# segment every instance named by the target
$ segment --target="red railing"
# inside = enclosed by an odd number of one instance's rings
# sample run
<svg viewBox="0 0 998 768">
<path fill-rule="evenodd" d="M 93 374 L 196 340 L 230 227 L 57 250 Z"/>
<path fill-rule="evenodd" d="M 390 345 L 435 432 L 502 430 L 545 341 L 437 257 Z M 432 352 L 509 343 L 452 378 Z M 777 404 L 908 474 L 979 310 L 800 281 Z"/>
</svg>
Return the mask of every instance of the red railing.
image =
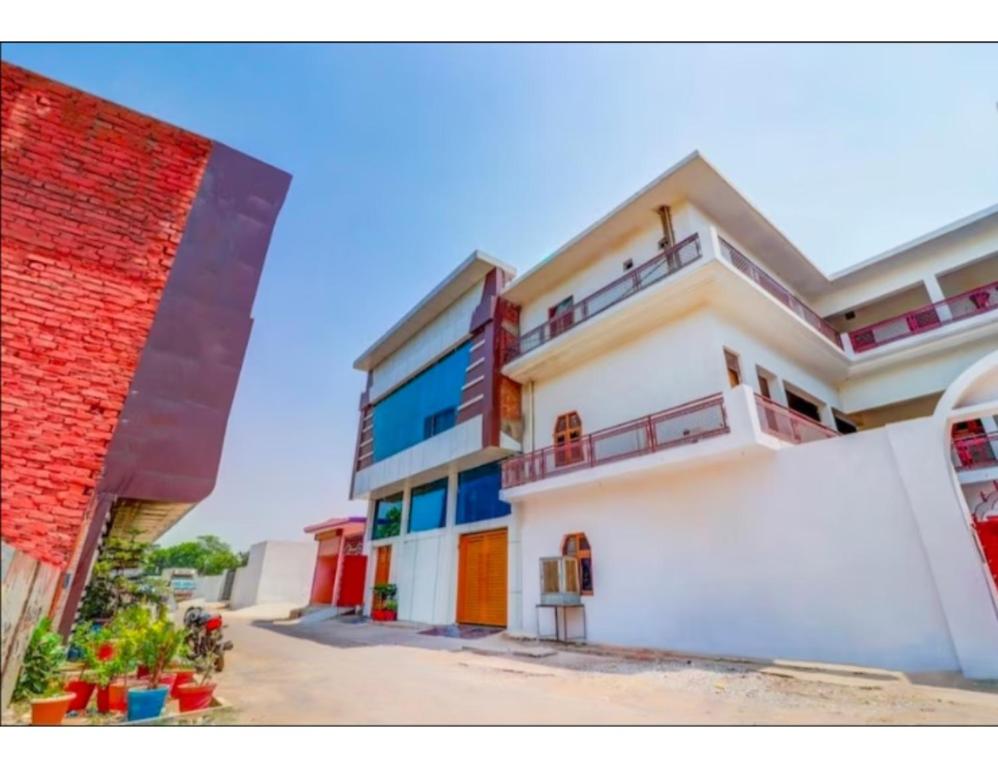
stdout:
<svg viewBox="0 0 998 768">
<path fill-rule="evenodd" d="M 722 434 L 729 432 L 722 394 L 717 394 L 589 434 L 568 443 L 549 447 L 507 459 L 502 465 L 502 488 L 510 488 L 561 474 L 653 452 Z"/>
<path fill-rule="evenodd" d="M 694 234 L 646 262 L 636 267 L 599 290 L 574 304 L 561 313 L 538 326 L 522 334 L 507 346 L 503 362 L 508 362 L 541 346 L 555 337 L 679 270 L 700 258 L 701 252 L 698 236 Z"/>
<path fill-rule="evenodd" d="M 852 331 L 849 335 L 854 352 L 866 351 L 900 339 L 923 333 L 948 324 L 998 308 L 998 281 L 983 285 L 961 294 Z"/>
<path fill-rule="evenodd" d="M 984 468 L 998 465 L 998 453 L 996 449 L 998 445 L 998 432 L 969 436 L 953 440 L 952 451 L 954 465 L 958 471 L 966 471 Z"/>
<path fill-rule="evenodd" d="M 734 266 L 773 296 L 838 347 L 843 348 L 841 336 L 837 330 L 770 275 L 722 238 L 719 238 L 721 249 Z"/>
<path fill-rule="evenodd" d="M 764 432 L 783 440 L 798 444 L 839 436 L 838 432 L 816 421 L 761 395 L 755 395 L 760 425 Z"/>
</svg>

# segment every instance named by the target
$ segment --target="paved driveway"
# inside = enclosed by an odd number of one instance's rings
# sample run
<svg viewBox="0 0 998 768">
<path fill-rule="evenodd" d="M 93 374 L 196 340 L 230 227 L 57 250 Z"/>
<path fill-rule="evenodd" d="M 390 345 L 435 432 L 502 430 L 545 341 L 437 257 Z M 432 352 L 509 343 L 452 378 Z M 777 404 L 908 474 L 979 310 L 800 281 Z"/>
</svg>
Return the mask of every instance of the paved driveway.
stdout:
<svg viewBox="0 0 998 768">
<path fill-rule="evenodd" d="M 280 624 L 229 615 L 227 634 L 235 643 L 218 691 L 236 707 L 238 722 L 265 724 L 400 724 L 685 723 L 998 723 L 998 694 L 916 686 L 895 679 L 828 682 L 821 673 L 808 680 L 731 663 L 696 660 L 638 661 L 564 651 L 540 659 L 515 656 L 508 651 L 519 646 L 498 636 L 474 641 L 428 636 L 401 626 L 344 623 L 334 620 L 311 624 Z"/>
</svg>

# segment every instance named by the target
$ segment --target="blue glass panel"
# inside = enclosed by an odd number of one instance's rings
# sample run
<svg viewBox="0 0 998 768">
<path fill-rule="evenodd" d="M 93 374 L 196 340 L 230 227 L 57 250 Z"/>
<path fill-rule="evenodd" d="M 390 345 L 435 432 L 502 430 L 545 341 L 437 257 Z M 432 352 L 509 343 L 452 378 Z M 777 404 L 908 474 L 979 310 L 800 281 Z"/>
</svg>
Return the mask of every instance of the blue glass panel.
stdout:
<svg viewBox="0 0 998 768">
<path fill-rule="evenodd" d="M 398 535 L 401 531 L 402 502 L 403 496 L 399 494 L 394 496 L 379 500 L 376 503 L 374 524 L 372 530 L 372 539 L 378 539 Z"/>
<path fill-rule="evenodd" d="M 508 515 L 511 510 L 510 505 L 500 500 L 499 495 L 501 484 L 499 463 L 492 463 L 459 473 L 456 524 L 489 519 Z"/>
<path fill-rule="evenodd" d="M 414 445 L 431 436 L 454 426 L 470 355 L 470 343 L 465 343 L 374 405 L 373 416 L 374 446 L 373 461 L 379 461 Z"/>
<path fill-rule="evenodd" d="M 421 486 L 412 490 L 411 494 L 409 524 L 409 532 L 416 532 L 444 527 L 447 490 L 447 478 L 443 479 Z"/>
</svg>

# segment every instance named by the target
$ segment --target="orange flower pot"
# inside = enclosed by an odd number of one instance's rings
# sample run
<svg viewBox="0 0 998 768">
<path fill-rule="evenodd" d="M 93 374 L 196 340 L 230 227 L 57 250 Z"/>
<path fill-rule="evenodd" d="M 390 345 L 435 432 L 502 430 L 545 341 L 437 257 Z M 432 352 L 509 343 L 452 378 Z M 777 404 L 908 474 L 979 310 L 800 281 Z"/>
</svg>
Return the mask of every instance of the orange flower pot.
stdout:
<svg viewBox="0 0 998 768">
<path fill-rule="evenodd" d="M 63 693 L 49 698 L 31 700 L 31 725 L 61 725 L 71 703 L 76 696 L 72 693 Z"/>
</svg>

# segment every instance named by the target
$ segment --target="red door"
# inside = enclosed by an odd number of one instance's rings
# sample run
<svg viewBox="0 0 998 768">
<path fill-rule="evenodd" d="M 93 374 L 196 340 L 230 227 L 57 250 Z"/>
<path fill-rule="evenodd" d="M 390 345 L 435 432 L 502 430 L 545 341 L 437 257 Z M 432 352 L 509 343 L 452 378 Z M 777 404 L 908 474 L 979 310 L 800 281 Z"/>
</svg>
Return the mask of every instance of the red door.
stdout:
<svg viewBox="0 0 998 768">
<path fill-rule="evenodd" d="M 363 604 L 364 596 L 364 589 L 367 557 L 363 555 L 344 555 L 340 581 L 340 588 L 338 598 L 336 602 L 337 606 L 346 607 L 358 606 Z"/>
<path fill-rule="evenodd" d="M 998 588 L 998 518 L 991 518 L 984 521 L 975 521 L 974 525 L 993 580 Z"/>
<path fill-rule="evenodd" d="M 310 603 L 315 604 L 332 604 L 332 599 L 338 558 L 334 556 L 319 556 L 316 560 Z"/>
</svg>

